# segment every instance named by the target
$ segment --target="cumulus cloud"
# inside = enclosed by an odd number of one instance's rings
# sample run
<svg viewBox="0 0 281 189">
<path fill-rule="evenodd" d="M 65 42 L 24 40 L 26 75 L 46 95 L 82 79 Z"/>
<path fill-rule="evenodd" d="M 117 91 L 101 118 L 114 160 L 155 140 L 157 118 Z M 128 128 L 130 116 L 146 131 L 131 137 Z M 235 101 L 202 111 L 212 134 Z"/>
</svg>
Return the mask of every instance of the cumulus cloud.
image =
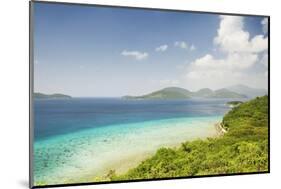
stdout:
<svg viewBox="0 0 281 189">
<path fill-rule="evenodd" d="M 243 17 L 239 16 L 220 16 L 221 20 L 219 28 L 217 32 L 217 35 L 214 40 L 215 45 L 217 45 L 222 51 L 230 53 L 233 52 L 244 52 L 257 53 L 265 51 L 268 47 L 268 38 L 262 35 L 257 35 L 250 39 L 250 35 L 249 32 L 245 31 L 244 28 L 244 21 Z"/>
<path fill-rule="evenodd" d="M 174 46 L 177 47 L 184 49 L 188 49 L 188 44 L 186 42 L 182 41 L 176 41 L 175 43 L 174 41 Z"/>
<path fill-rule="evenodd" d="M 260 63 L 266 67 L 267 69 L 268 65 L 268 55 L 269 54 L 265 53 L 263 54 L 262 54 L 260 59 Z"/>
<path fill-rule="evenodd" d="M 186 68 L 186 73 L 185 78 L 188 84 L 192 85 L 194 83 L 202 85 L 206 87 L 213 87 L 213 88 L 242 83 L 257 87 L 266 86 L 267 82 L 265 78 L 265 70 L 262 71 L 254 70 L 256 64 L 261 64 L 266 66 L 268 57 L 267 53 L 268 45 L 268 40 L 266 36 L 262 35 L 257 35 L 250 38 L 249 32 L 244 30 L 244 22 L 243 17 L 233 16 L 220 16 L 220 24 L 214 39 L 214 44 L 217 48 L 218 53 L 222 55 L 218 58 L 209 53 L 191 62 Z"/>
<path fill-rule="evenodd" d="M 169 79 L 163 79 L 165 80 L 160 80 L 160 85 L 165 86 L 174 86 L 179 84 L 179 80 Z"/>
<path fill-rule="evenodd" d="M 163 52 L 167 50 L 168 49 L 168 45 L 164 44 L 166 45 L 162 45 L 156 48 L 155 51 L 159 52 Z"/>
<path fill-rule="evenodd" d="M 134 51 L 129 51 L 126 50 L 122 51 L 121 55 L 124 56 L 131 57 L 136 58 L 134 59 L 141 61 L 139 60 L 143 60 L 145 59 L 149 56 L 148 53 L 144 52 Z"/>
<path fill-rule="evenodd" d="M 174 41 L 174 46 L 179 48 L 192 51 L 196 49 L 195 45 L 193 43 L 190 47 L 187 42 L 183 41 L 176 41 L 175 43 Z"/>
<path fill-rule="evenodd" d="M 263 31 L 266 35 L 268 32 L 268 18 L 264 18 L 261 22 L 261 23 L 263 27 Z"/>
<path fill-rule="evenodd" d="M 225 58 L 221 59 L 217 59 L 212 56 L 213 55 L 208 54 L 198 59 L 197 59 L 189 65 L 191 68 L 195 69 L 197 68 L 201 70 L 208 70 L 212 69 L 227 70 L 243 70 L 248 68 L 252 66 L 257 61 L 258 57 L 256 54 L 250 54 L 246 53 L 242 54 L 236 53 L 231 53 Z"/>
<path fill-rule="evenodd" d="M 196 50 L 196 47 L 192 44 L 190 48 L 191 51 Z"/>
</svg>

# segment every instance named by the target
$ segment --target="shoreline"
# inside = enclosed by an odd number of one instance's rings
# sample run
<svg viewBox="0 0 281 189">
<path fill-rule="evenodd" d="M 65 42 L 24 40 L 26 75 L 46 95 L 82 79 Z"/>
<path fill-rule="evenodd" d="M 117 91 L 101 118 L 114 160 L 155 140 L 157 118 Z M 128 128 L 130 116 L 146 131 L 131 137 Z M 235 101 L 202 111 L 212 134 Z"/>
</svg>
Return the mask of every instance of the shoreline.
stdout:
<svg viewBox="0 0 281 189">
<path fill-rule="evenodd" d="M 182 158 L 181 152 L 187 150 L 180 148 L 182 143 L 195 141 L 196 148 L 202 150 L 202 154 L 209 154 L 211 158 L 217 156 L 217 151 L 207 148 L 202 148 L 201 143 L 197 144 L 197 139 L 202 140 L 202 144 L 208 144 L 208 138 L 214 140 L 218 145 L 218 150 L 224 154 L 232 162 L 231 153 L 224 153 L 224 139 L 223 135 L 228 134 L 227 139 L 236 137 L 231 135 L 233 129 L 229 130 L 222 122 L 222 116 L 212 116 L 214 117 L 192 119 L 180 118 L 153 121 L 142 123 L 136 123 L 103 129 L 104 132 L 90 132 L 88 131 L 62 138 L 57 141 L 51 141 L 47 146 L 48 148 L 41 152 L 41 155 L 49 155 L 54 146 L 59 148 L 55 148 L 58 153 L 64 152 L 63 156 L 70 155 L 71 159 L 79 161 L 68 161 L 72 163 L 65 166 L 68 175 L 55 172 L 52 176 L 63 176 L 63 183 L 88 182 L 96 182 L 110 181 L 115 176 L 121 176 L 139 165 L 141 161 L 146 161 L 151 164 L 150 158 L 161 148 L 169 148 L 178 152 L 179 159 Z M 244 104 L 239 111 L 243 113 L 245 108 L 250 108 L 253 110 L 252 106 L 257 104 Z M 265 122 L 263 132 L 265 139 L 267 131 Z M 237 143 L 238 145 L 257 147 L 250 144 L 244 144 Z M 229 121 L 235 118 L 230 116 L 230 120 L 226 119 L 225 124 L 229 125 Z M 162 155 L 156 158 L 161 163 L 162 159 Z M 70 160 L 68 159 L 59 159 L 55 161 L 60 163 L 61 160 Z M 244 120 L 239 120 L 242 126 L 245 122 Z M 95 169 L 94 165 L 98 165 L 100 169 Z M 55 180 L 59 177 L 54 177 L 55 179 L 53 184 L 57 184 Z M 265 102 L 261 105 L 266 109 Z M 265 112 L 261 117 L 266 118 Z M 234 132 L 241 128 L 234 128 Z M 253 101 L 262 101 L 258 98 Z M 181 165 L 177 168 L 181 171 Z M 217 162 L 218 157 L 213 160 Z M 43 183 L 52 184 L 47 181 Z M 173 158 L 169 161 L 177 160 Z M 243 135 L 246 140 L 248 137 Z M 236 145 L 236 139 L 233 144 Z M 189 155 L 193 157 L 194 153 Z M 57 181 L 61 183 L 62 179 Z M 187 162 L 186 166 L 190 167 Z M 184 175 L 185 171 L 180 174 Z M 262 141 L 262 145 L 266 144 Z M 201 158 L 195 154 L 197 158 Z M 263 155 L 266 159 L 266 154 Z M 216 166 L 213 170 L 216 171 Z M 135 173 L 138 174 L 138 169 Z M 141 169 L 140 174 L 143 174 Z M 118 131 L 117 133 L 112 131 Z M 68 168 L 74 168 L 73 170 Z"/>
<path fill-rule="evenodd" d="M 134 124 L 130 124 L 130 129 L 134 128 L 138 130 L 128 130 L 123 137 L 121 134 L 119 137 L 108 138 L 104 141 L 104 135 L 99 135 L 103 137 L 99 139 L 99 143 L 103 144 L 102 149 L 104 150 L 111 145 L 115 145 L 109 148 L 114 150 L 112 151 L 105 151 L 101 152 L 105 155 L 102 159 L 98 159 L 104 155 L 99 153 L 100 149 L 97 150 L 92 144 L 98 142 L 97 138 L 93 138 L 91 133 L 87 132 L 87 136 L 84 135 L 84 131 L 81 135 L 78 135 L 76 140 L 73 141 L 80 144 L 74 148 L 78 148 L 81 144 L 85 150 L 86 146 L 86 154 L 82 153 L 82 158 L 79 154 L 79 149 L 76 153 L 69 149 L 73 156 L 72 161 L 78 162 L 80 171 L 74 167 L 74 170 L 71 164 L 69 168 L 66 167 L 64 175 L 69 175 L 63 179 L 65 183 L 84 182 L 100 182 L 109 180 L 109 172 L 113 172 L 118 175 L 123 174 L 137 166 L 143 161 L 151 157 L 161 148 L 179 148 L 183 142 L 199 139 L 203 140 L 210 137 L 218 137 L 221 132 L 214 126 L 221 118 L 215 118 L 211 117 L 211 119 L 207 118 L 199 119 L 180 119 L 180 122 L 176 119 L 163 120 L 155 122 L 145 122 L 150 125 L 140 128 L 138 123 Z M 118 127 L 106 128 L 106 133 L 111 129 L 118 130 Z M 72 139 L 65 138 L 64 143 L 65 144 Z M 154 141 L 153 144 L 148 144 L 147 141 Z M 99 157 L 92 156 L 93 154 L 102 155 Z M 61 182 L 53 178 L 54 183 Z M 76 176 L 71 175 L 75 169 Z M 63 177 L 60 173 L 55 176 L 58 177 Z M 161 130 L 159 130 L 159 124 L 161 124 Z M 106 137 L 112 137 L 110 134 Z M 63 150 L 64 146 L 60 146 Z M 167 134 L 161 134 L 161 132 L 165 133 Z M 150 148 L 143 148 L 146 146 Z M 82 162 L 80 158 L 84 159 Z M 39 182 L 42 179 L 38 179 Z M 84 171 L 83 167 L 86 168 Z M 83 136 L 81 141 L 81 136 Z M 121 136 L 124 138 L 119 138 Z"/>
<path fill-rule="evenodd" d="M 115 174 L 123 174 L 127 172 L 138 165 L 143 161 L 153 156 L 161 147 L 159 148 L 157 148 L 156 151 L 148 153 L 143 153 L 143 157 L 139 158 L 140 154 L 136 154 L 120 161 L 119 162 L 119 166 L 114 163 L 113 163 L 107 167 L 107 171 L 104 171 L 103 175 L 97 176 L 95 178 L 92 182 L 97 182 L 108 181 L 110 180 L 107 176 L 109 172 L 113 170 Z M 227 132 L 223 127 L 221 122 L 218 122 L 214 124 L 213 125 L 215 129 L 215 134 L 209 137 L 213 138 L 222 136 Z M 182 143 L 186 142 L 187 141 L 193 141 L 197 139 L 192 139 L 190 140 L 186 140 L 179 142 L 181 143 L 177 143 L 170 145 L 162 147 L 165 148 L 169 148 L 176 149 L 181 147 Z M 204 140 L 207 138 L 197 138 L 200 139 Z M 94 176 L 90 177 L 93 178 L 93 177 Z M 121 167 L 120 165 L 121 163 Z"/>
<path fill-rule="evenodd" d="M 217 124 L 216 122 L 214 126 L 217 132 L 218 137 L 219 136 L 222 136 L 228 132 L 223 128 L 222 123 L 223 122 L 218 122 Z"/>
</svg>

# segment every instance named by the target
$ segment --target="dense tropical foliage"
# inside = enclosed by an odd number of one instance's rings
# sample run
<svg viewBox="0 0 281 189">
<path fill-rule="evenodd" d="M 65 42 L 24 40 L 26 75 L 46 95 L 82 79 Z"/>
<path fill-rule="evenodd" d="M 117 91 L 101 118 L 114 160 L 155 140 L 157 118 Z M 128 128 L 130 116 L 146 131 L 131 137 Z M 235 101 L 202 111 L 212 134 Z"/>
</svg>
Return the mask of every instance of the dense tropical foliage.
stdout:
<svg viewBox="0 0 281 189">
<path fill-rule="evenodd" d="M 139 164 L 138 166 L 130 170 L 126 174 L 120 175 L 116 175 L 114 170 L 111 170 L 106 177 L 111 180 L 124 180 L 147 179 L 160 178 L 218 174 L 244 173 L 247 172 L 263 172 L 268 171 L 268 96 L 263 96 L 247 102 L 243 103 L 229 111 L 223 118 L 222 125 L 227 132 L 222 136 L 214 138 L 209 138 L 205 140 L 197 140 L 183 143 L 180 147 L 175 149 L 169 148 L 162 148 L 157 151 L 155 155 Z"/>
</svg>

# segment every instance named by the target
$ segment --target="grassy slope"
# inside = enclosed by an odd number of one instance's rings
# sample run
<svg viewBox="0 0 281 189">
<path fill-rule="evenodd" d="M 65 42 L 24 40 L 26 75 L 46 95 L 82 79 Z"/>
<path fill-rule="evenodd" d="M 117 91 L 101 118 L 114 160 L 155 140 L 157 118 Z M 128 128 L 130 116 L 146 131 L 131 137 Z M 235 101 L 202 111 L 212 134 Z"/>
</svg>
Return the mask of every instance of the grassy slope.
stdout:
<svg viewBox="0 0 281 189">
<path fill-rule="evenodd" d="M 167 148 L 162 148 L 158 150 L 154 156 L 144 161 L 135 168 L 131 169 L 125 175 L 116 175 L 114 170 L 110 171 L 107 176 L 110 180 L 150 179 L 155 178 L 175 177 L 201 175 L 235 173 L 249 172 L 268 171 L 268 96 L 263 96 L 244 103 L 233 109 L 223 117 L 223 124 L 228 131 L 224 136 L 216 138 L 211 138 L 204 140 L 198 140 L 183 143 L 180 148 L 175 149 Z"/>
</svg>

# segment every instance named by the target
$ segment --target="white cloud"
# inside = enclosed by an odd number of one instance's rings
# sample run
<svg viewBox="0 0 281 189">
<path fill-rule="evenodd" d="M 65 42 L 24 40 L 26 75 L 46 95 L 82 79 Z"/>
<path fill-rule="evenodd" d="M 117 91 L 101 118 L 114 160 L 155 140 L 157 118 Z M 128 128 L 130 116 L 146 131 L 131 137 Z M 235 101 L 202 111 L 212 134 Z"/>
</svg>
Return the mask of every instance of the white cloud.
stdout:
<svg viewBox="0 0 281 189">
<path fill-rule="evenodd" d="M 266 35 L 268 32 L 268 18 L 264 18 L 261 22 L 261 23 L 263 27 L 263 31 Z"/>
<path fill-rule="evenodd" d="M 179 81 L 178 80 L 168 79 L 163 79 L 165 80 L 160 80 L 160 85 L 165 86 L 174 86 L 179 84 Z"/>
<path fill-rule="evenodd" d="M 132 57 L 135 58 L 135 59 L 141 61 L 139 60 L 143 60 L 145 59 L 149 56 L 148 53 L 144 52 L 134 51 L 129 51 L 126 50 L 122 51 L 121 55 L 124 56 Z"/>
<path fill-rule="evenodd" d="M 201 58 L 197 59 L 188 66 L 192 68 L 193 69 L 208 70 L 212 69 L 227 70 L 241 70 L 246 69 L 252 66 L 257 61 L 258 57 L 256 54 L 250 54 L 246 53 L 244 54 L 234 53 L 230 53 L 226 58 L 220 59 L 215 59 L 212 55 L 208 54 Z"/>
<path fill-rule="evenodd" d="M 155 51 L 159 52 L 163 52 L 167 50 L 168 49 L 168 45 L 164 44 L 166 45 L 162 45 L 156 48 Z"/>
<path fill-rule="evenodd" d="M 176 41 L 174 44 L 175 47 L 178 47 L 184 49 L 188 49 L 188 44 L 186 42 L 182 41 Z"/>
<path fill-rule="evenodd" d="M 214 42 L 222 51 L 230 53 L 233 52 L 244 52 L 257 53 L 265 51 L 268 47 L 268 38 L 262 35 L 258 35 L 250 39 L 250 35 L 249 32 L 245 31 L 244 28 L 244 24 L 243 17 L 239 16 L 222 16 L 220 17 L 221 19 L 220 26 L 217 32 L 218 35 L 215 37 Z"/>
<path fill-rule="evenodd" d="M 237 84 L 238 83 L 246 84 L 257 87 L 265 87 L 267 84 L 267 80 L 265 77 L 266 66 L 263 70 L 256 70 L 254 65 L 258 64 L 267 65 L 268 54 L 267 56 L 268 38 L 262 35 L 257 35 L 251 38 L 249 32 L 244 30 L 244 22 L 243 17 L 233 16 L 222 16 L 219 27 L 217 31 L 217 35 L 214 39 L 214 45 L 219 47 L 216 53 L 220 53 L 222 56 L 218 59 L 211 54 L 207 54 L 191 62 L 186 68 L 186 73 L 185 77 L 187 85 L 191 86 L 192 85 L 196 87 L 197 85 L 201 87 L 212 87 L 214 88 Z"/>
<path fill-rule="evenodd" d="M 183 41 L 176 41 L 175 43 L 174 41 L 174 46 L 179 48 L 188 50 L 192 51 L 196 49 L 196 48 L 193 43 L 190 47 L 187 42 Z"/>
<path fill-rule="evenodd" d="M 196 47 L 192 44 L 190 48 L 191 51 L 196 50 Z"/>
<path fill-rule="evenodd" d="M 268 55 L 269 54 L 265 53 L 261 56 L 260 61 L 260 63 L 266 67 L 267 69 L 268 65 Z"/>
</svg>

